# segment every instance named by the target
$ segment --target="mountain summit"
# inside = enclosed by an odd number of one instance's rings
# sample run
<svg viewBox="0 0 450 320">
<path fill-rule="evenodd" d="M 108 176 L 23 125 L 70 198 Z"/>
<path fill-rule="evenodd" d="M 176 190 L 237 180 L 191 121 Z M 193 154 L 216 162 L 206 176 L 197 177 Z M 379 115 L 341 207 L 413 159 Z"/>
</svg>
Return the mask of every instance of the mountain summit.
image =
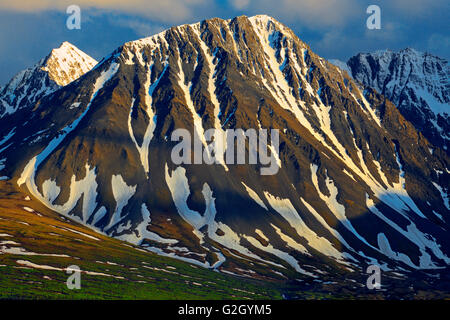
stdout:
<svg viewBox="0 0 450 320">
<path fill-rule="evenodd" d="M 341 70 L 317 55 L 286 26 L 268 16 L 241 17 L 229 20 L 215 19 L 171 28 L 154 36 L 124 44 L 77 81 L 56 91 L 34 105 L 30 119 L 11 118 L 0 131 L 0 156 L 3 160 L 3 173 L 31 197 L 54 211 L 113 237 L 139 245 L 148 250 L 221 271 L 251 277 L 331 282 L 365 275 L 364 266 L 378 264 L 384 271 L 439 270 L 450 265 L 449 225 L 450 221 L 448 155 L 434 148 L 400 113 L 393 103 L 373 89 L 362 86 Z M 180 128 L 202 137 L 207 129 L 275 129 L 280 131 L 279 151 L 276 155 L 280 170 L 273 176 L 260 176 L 260 164 L 211 164 L 175 165 L 170 156 L 176 143 L 171 139 L 173 131 Z"/>
<path fill-rule="evenodd" d="M 64 86 L 79 78 L 81 76 L 92 69 L 97 63 L 97 61 L 68 42 L 63 42 L 60 47 L 52 50 L 50 54 L 46 57 L 41 65 L 42 70 L 47 72 L 50 79 L 60 86 Z"/>
<path fill-rule="evenodd" d="M 53 92 L 59 88 L 68 84 L 75 80 L 93 68 L 98 62 L 68 42 L 63 42 L 60 47 L 52 50 L 46 57 L 42 59 L 35 65 L 20 72 L 4 87 L 0 89 L 0 118 L 4 115 L 13 113 L 22 107 L 29 105 L 34 103 L 44 96 Z"/>
<path fill-rule="evenodd" d="M 428 53 L 422 53 L 411 48 L 407 48 L 398 52 L 387 50 L 370 53 L 361 53 L 349 59 L 347 63 L 336 62 L 338 66 L 348 71 L 353 78 L 367 86 L 374 88 L 395 104 L 405 118 L 409 121 L 431 142 L 435 145 L 442 148 L 448 152 L 450 151 L 450 107 L 450 84 L 449 80 L 450 68 L 448 61 Z"/>
</svg>

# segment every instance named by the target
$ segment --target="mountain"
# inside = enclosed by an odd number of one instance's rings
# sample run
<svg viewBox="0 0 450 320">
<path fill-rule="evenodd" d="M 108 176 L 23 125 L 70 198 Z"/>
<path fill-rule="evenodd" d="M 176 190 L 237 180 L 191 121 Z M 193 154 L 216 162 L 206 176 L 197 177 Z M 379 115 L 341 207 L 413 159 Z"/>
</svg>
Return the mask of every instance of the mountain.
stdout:
<svg viewBox="0 0 450 320">
<path fill-rule="evenodd" d="M 19 109 L 34 103 L 43 97 L 72 82 L 93 68 L 98 62 L 68 42 L 63 42 L 60 47 L 52 50 L 49 55 L 42 59 L 35 65 L 20 72 L 12 78 L 6 86 L 0 89 L 0 117 L 13 113 Z"/>
<path fill-rule="evenodd" d="M 62 215 L 105 234 L 140 246 L 149 251 L 200 265 L 218 271 L 257 279 L 288 280 L 300 284 L 341 285 L 365 291 L 366 266 L 374 263 L 382 268 L 384 283 L 401 279 L 400 286 L 416 275 L 430 281 L 448 273 L 450 246 L 448 239 L 450 212 L 448 195 L 449 181 L 449 159 L 446 153 L 433 145 L 404 118 L 394 104 L 372 88 L 363 86 L 341 70 L 317 55 L 286 26 L 270 17 L 262 15 L 224 20 L 216 18 L 189 25 L 174 27 L 151 37 L 125 43 L 78 80 L 54 92 L 32 105 L 31 116 L 18 113 L 3 122 L 0 131 L 0 158 L 3 164 L 2 175 L 33 200 Z M 274 175 L 261 175 L 262 164 L 175 164 L 171 155 L 178 143 L 170 139 L 175 129 L 185 129 L 204 143 L 203 134 L 209 127 L 221 131 L 237 129 L 268 129 L 273 139 L 273 129 L 279 132 L 279 150 L 271 143 L 269 157 L 279 167 Z M 260 150 L 255 152 L 262 163 L 264 153 Z M 431 281 L 423 285 L 433 289 Z"/>
<path fill-rule="evenodd" d="M 342 63 L 338 66 L 346 69 L 352 77 L 365 85 L 373 88 L 386 97 L 396 105 L 404 117 L 409 121 L 432 143 L 436 146 L 442 148 L 448 152 L 450 148 L 450 120 L 449 116 L 450 94 L 450 84 L 449 80 L 450 68 L 448 61 L 428 53 L 419 52 L 410 48 L 396 52 L 388 50 L 371 53 L 361 53 L 349 59 L 347 63 Z"/>
</svg>

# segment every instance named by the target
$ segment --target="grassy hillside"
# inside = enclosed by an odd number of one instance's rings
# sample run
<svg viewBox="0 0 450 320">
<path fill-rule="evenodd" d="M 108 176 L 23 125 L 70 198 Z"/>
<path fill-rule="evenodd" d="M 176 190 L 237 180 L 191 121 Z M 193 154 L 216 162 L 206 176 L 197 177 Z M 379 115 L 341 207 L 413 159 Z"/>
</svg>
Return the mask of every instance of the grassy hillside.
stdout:
<svg viewBox="0 0 450 320">
<path fill-rule="evenodd" d="M 101 235 L 83 226 L 68 220 L 42 206 L 17 190 L 13 184 L 0 180 L 0 298 L 24 299 L 276 299 L 282 297 L 274 284 L 236 277 L 220 273 L 167 257 L 159 256 L 118 240 Z M 72 265 L 78 265 L 82 270 L 80 290 L 69 290 L 66 285 L 66 281 L 69 276 L 64 269 Z"/>
</svg>

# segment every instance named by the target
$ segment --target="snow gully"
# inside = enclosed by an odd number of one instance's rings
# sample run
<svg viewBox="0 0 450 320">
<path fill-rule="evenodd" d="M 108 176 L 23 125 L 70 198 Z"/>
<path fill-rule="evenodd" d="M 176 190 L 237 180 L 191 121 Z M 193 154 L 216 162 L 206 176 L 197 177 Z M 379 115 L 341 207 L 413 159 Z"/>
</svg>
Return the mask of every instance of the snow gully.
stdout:
<svg viewBox="0 0 450 320">
<path fill-rule="evenodd" d="M 172 148 L 171 156 L 172 162 L 177 165 L 184 164 L 192 164 L 192 157 L 193 159 L 193 164 L 246 164 L 246 148 L 248 139 L 248 164 L 257 164 L 259 159 L 259 165 L 270 166 L 260 168 L 260 175 L 275 175 L 281 166 L 281 162 L 279 158 L 279 129 L 270 129 L 270 145 L 268 145 L 268 129 L 256 129 L 228 129 L 225 131 L 212 128 L 205 131 L 204 137 L 199 137 L 197 131 L 192 140 L 191 132 L 186 129 L 177 129 L 172 132 L 171 141 L 181 141 Z M 191 143 L 193 139 L 193 148 Z M 193 149 L 193 157 L 191 151 Z"/>
</svg>

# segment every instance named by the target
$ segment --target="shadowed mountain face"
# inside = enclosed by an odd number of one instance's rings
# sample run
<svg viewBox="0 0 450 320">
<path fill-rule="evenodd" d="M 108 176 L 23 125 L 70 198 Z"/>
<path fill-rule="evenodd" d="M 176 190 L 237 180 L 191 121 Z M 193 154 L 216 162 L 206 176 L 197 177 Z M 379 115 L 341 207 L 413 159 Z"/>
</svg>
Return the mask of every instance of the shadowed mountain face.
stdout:
<svg viewBox="0 0 450 320">
<path fill-rule="evenodd" d="M 449 76 L 450 70 L 447 60 L 409 48 L 398 52 L 386 51 L 364 54 L 359 54 L 349 59 L 347 66 L 351 75 L 357 80 L 368 86 L 372 87 L 385 96 L 396 105 L 404 117 L 409 121 L 433 144 L 449 152 L 450 148 L 449 142 L 450 122 L 449 116 L 450 90 Z"/>
<path fill-rule="evenodd" d="M 151 251 L 196 263 L 211 268 L 253 277 L 273 277 L 297 279 L 333 279 L 353 271 L 361 272 L 367 264 L 377 264 L 387 271 L 447 268 L 450 263 L 448 181 L 448 155 L 429 143 L 400 113 L 390 101 L 372 89 L 361 87 L 344 72 L 317 55 L 288 28 L 266 15 L 228 20 L 214 19 L 173 28 L 151 37 L 124 44 L 78 80 L 37 101 L 26 118 L 18 112 L 0 127 L 2 172 L 32 197 L 53 210 L 114 237 L 140 245 Z M 260 175 L 260 164 L 206 164 L 174 165 L 170 154 L 177 142 L 171 141 L 172 131 L 183 127 L 200 138 L 207 129 L 279 129 L 279 151 L 273 154 L 280 167 L 275 175 Z"/>
</svg>

